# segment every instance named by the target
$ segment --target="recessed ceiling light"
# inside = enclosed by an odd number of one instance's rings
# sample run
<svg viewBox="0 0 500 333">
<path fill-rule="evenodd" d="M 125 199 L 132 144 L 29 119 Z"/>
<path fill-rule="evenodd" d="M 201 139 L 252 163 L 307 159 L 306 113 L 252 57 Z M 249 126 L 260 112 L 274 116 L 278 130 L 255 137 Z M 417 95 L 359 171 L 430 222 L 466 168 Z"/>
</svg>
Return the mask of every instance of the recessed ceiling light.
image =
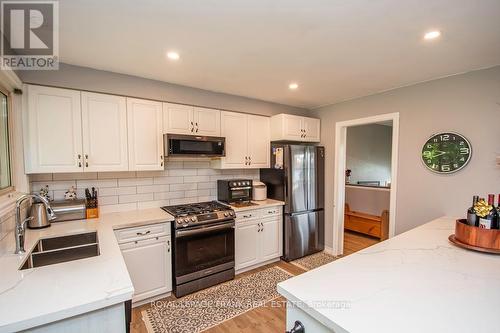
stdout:
<svg viewBox="0 0 500 333">
<path fill-rule="evenodd" d="M 440 37 L 441 33 L 440 31 L 436 30 L 434 31 L 430 31 L 425 34 L 424 37 L 425 40 L 431 40 Z"/>
<path fill-rule="evenodd" d="M 172 51 L 167 53 L 167 57 L 172 60 L 178 60 L 180 57 L 178 53 Z"/>
<path fill-rule="evenodd" d="M 290 83 L 289 85 L 289 89 L 291 90 L 295 90 L 299 87 L 298 83 Z"/>
</svg>

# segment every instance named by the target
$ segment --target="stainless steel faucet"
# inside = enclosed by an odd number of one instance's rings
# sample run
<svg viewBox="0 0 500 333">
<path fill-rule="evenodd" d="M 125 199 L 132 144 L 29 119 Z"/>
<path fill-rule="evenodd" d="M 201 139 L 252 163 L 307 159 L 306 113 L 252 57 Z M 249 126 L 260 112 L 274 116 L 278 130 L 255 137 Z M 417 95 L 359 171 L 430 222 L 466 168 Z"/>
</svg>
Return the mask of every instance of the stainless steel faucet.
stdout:
<svg viewBox="0 0 500 333">
<path fill-rule="evenodd" d="M 24 248 L 25 234 L 26 227 L 26 223 L 34 217 L 28 217 L 21 221 L 21 204 L 26 200 L 31 198 L 35 198 L 39 200 L 44 204 L 49 220 L 55 219 L 56 217 L 50 205 L 49 201 L 45 198 L 39 195 L 35 194 L 26 194 L 17 199 L 16 204 L 16 220 L 15 233 L 16 247 L 15 254 L 22 254 L 26 252 Z"/>
</svg>

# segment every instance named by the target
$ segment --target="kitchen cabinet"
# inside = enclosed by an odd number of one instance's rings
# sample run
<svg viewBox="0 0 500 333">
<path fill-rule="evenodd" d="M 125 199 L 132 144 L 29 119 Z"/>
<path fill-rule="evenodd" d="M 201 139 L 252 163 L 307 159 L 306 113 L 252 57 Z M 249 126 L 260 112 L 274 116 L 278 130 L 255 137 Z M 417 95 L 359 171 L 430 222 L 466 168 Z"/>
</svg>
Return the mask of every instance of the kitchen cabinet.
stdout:
<svg viewBox="0 0 500 333">
<path fill-rule="evenodd" d="M 271 117 L 271 141 L 277 141 L 284 140 L 289 141 L 312 142 L 320 142 L 320 119 L 286 114 L 279 114 Z"/>
<path fill-rule="evenodd" d="M 127 98 L 128 145 L 129 155 L 129 170 L 145 171 L 160 170 L 164 170 L 163 141 L 163 126 L 162 103 L 154 101 L 131 98 Z"/>
<path fill-rule="evenodd" d="M 83 172 L 82 133 L 80 91 L 31 85 L 26 88 L 27 107 L 23 115 L 25 154 L 25 173 Z"/>
<path fill-rule="evenodd" d="M 117 171 L 128 171 L 128 161 L 127 128 L 127 116 L 126 101 L 125 97 L 111 95 L 86 92 L 81 92 L 82 110 L 83 150 L 84 170 L 90 172 Z"/>
<path fill-rule="evenodd" d="M 226 137 L 226 156 L 213 162 L 212 166 L 216 168 L 226 169 L 265 168 L 269 167 L 270 159 L 270 121 L 268 117 L 244 114 L 240 113 L 221 111 L 221 136 Z"/>
<path fill-rule="evenodd" d="M 221 115 L 219 110 L 168 103 L 163 103 L 163 112 L 164 122 L 163 127 L 164 133 L 190 135 L 216 136 L 220 136 Z"/>
<path fill-rule="evenodd" d="M 172 285 L 171 238 L 168 223 L 163 223 L 138 227 L 121 229 L 114 231 L 117 239 L 135 290 L 133 300 L 135 306 L 140 302 L 150 298 L 168 293 L 172 290 Z"/>
<path fill-rule="evenodd" d="M 236 271 L 252 269 L 277 259 L 282 255 L 283 238 L 282 227 L 282 215 L 281 206 L 264 209 L 247 210 L 242 212 L 236 212 L 235 245 L 235 267 Z"/>
</svg>

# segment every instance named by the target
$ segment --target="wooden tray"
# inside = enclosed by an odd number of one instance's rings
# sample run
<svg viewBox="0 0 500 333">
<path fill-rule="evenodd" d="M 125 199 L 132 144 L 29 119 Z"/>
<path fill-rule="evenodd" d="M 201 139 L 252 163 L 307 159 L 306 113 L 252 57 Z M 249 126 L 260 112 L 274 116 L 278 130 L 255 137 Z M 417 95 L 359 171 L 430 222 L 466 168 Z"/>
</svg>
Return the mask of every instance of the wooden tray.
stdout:
<svg viewBox="0 0 500 333">
<path fill-rule="evenodd" d="M 476 251 L 496 254 L 500 254 L 500 230 L 484 229 L 466 224 L 466 220 L 461 219 L 456 221 L 455 234 L 449 236 L 449 241 L 460 247 Z"/>
</svg>

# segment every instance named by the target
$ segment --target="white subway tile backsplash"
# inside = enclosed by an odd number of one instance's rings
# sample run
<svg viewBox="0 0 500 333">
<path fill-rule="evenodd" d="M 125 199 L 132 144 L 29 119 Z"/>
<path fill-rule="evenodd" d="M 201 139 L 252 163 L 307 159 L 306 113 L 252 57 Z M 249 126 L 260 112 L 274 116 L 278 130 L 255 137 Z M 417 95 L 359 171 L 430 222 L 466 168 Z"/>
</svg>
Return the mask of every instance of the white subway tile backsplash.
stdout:
<svg viewBox="0 0 500 333">
<path fill-rule="evenodd" d="M 119 203 L 127 203 L 145 201 L 152 201 L 154 197 L 152 193 L 145 193 L 141 194 L 125 195 L 120 195 L 119 198 Z"/>
<path fill-rule="evenodd" d="M 206 182 L 210 180 L 210 177 L 208 176 L 185 176 L 184 179 L 184 183 L 191 183 Z"/>
<path fill-rule="evenodd" d="M 175 170 L 170 170 L 169 173 L 170 176 L 192 176 L 197 175 L 197 169 L 173 169 Z"/>
<path fill-rule="evenodd" d="M 170 189 L 170 185 L 148 185 L 144 186 L 137 186 L 137 193 L 145 193 L 164 192 L 168 192 Z"/>
<path fill-rule="evenodd" d="M 197 189 L 197 184 L 195 183 L 185 183 L 183 184 L 174 184 L 170 185 L 170 191 L 182 191 L 193 190 Z"/>
<path fill-rule="evenodd" d="M 119 195 L 136 194 L 137 192 L 137 187 L 133 186 L 129 186 L 131 187 L 126 187 L 106 188 L 100 188 L 98 194 L 100 196 L 110 196 Z"/>
<path fill-rule="evenodd" d="M 77 188 L 84 188 L 82 189 L 94 187 L 101 189 L 99 188 L 104 188 L 117 187 L 117 180 L 115 179 L 103 179 L 99 180 L 77 180 L 76 183 Z"/>
<path fill-rule="evenodd" d="M 154 200 L 158 200 L 175 199 L 181 198 L 185 197 L 185 192 L 181 191 L 177 191 L 179 192 L 164 192 L 154 193 Z"/>
<path fill-rule="evenodd" d="M 135 178 L 136 176 L 136 172 L 134 171 L 128 172 L 130 171 L 125 171 L 121 172 L 106 172 L 98 173 L 98 179 L 111 179 L 130 178 Z"/>
<path fill-rule="evenodd" d="M 174 184 L 183 183 L 183 177 L 181 176 L 171 177 L 173 176 L 170 176 L 166 177 L 155 177 L 154 180 L 154 184 Z"/>
<path fill-rule="evenodd" d="M 216 180 L 242 178 L 259 179 L 259 170 L 222 170 L 209 168 L 210 159 L 204 158 L 197 158 L 187 160 L 168 160 L 166 164 L 166 170 L 160 171 L 85 173 L 43 174 L 30 175 L 31 188 L 33 192 L 37 192 L 44 186 L 49 184 L 49 195 L 57 200 L 62 200 L 66 191 L 72 186 L 76 186 L 78 198 L 84 198 L 84 189 L 94 187 L 98 189 L 99 200 L 101 213 L 126 211 L 131 210 L 214 200 L 217 198 Z M 0 224 L 0 238 L 4 228 Z M 9 224 L 5 224 L 9 228 L 13 228 Z"/>
<path fill-rule="evenodd" d="M 129 186 L 148 185 L 152 185 L 153 183 L 153 178 L 127 178 L 123 179 L 118 179 L 118 184 L 120 187 L 125 186 Z"/>
</svg>

